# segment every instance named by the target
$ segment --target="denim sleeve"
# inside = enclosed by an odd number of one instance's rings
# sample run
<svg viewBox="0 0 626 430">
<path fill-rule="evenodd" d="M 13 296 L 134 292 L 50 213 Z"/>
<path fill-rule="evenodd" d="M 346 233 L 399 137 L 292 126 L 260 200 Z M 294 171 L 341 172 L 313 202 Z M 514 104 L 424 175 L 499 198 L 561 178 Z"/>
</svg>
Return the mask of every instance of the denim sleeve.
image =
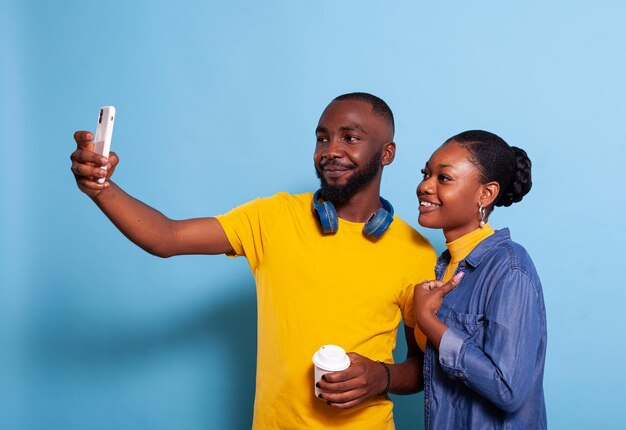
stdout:
<svg viewBox="0 0 626 430">
<path fill-rule="evenodd" d="M 537 291 L 526 274 L 517 269 L 510 269 L 502 278 L 490 297 L 485 313 L 483 346 L 475 344 L 470 336 L 457 328 L 449 328 L 442 337 L 439 350 L 439 360 L 443 371 L 449 375 L 462 381 L 472 389 L 504 411 L 510 413 L 519 409 L 526 399 L 530 391 L 538 358 L 545 320 Z"/>
</svg>

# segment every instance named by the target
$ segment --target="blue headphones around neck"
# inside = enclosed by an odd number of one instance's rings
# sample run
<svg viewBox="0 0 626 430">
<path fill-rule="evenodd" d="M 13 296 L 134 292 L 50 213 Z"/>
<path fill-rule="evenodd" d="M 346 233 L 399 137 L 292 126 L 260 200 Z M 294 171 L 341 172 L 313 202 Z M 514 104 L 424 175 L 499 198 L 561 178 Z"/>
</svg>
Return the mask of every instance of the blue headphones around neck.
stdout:
<svg viewBox="0 0 626 430">
<path fill-rule="evenodd" d="M 393 217 L 394 211 L 392 206 L 385 198 L 380 197 L 382 208 L 378 209 L 369 217 L 364 226 L 363 233 L 370 238 L 377 239 L 385 232 L 393 221 Z M 313 211 L 317 216 L 324 234 L 335 234 L 338 230 L 338 215 L 331 201 L 323 201 L 319 204 L 321 190 L 317 190 L 314 194 L 312 203 Z"/>
</svg>

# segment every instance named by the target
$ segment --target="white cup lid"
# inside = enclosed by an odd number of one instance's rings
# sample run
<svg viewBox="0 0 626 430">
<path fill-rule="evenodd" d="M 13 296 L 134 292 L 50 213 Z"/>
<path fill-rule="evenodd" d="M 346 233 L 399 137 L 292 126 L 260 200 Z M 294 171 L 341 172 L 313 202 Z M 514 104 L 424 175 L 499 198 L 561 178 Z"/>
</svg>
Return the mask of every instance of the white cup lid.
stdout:
<svg viewBox="0 0 626 430">
<path fill-rule="evenodd" d="M 338 371 L 347 369 L 350 365 L 350 360 L 343 348 L 335 345 L 324 345 L 313 355 L 313 363 L 320 368 L 329 371 Z"/>
</svg>

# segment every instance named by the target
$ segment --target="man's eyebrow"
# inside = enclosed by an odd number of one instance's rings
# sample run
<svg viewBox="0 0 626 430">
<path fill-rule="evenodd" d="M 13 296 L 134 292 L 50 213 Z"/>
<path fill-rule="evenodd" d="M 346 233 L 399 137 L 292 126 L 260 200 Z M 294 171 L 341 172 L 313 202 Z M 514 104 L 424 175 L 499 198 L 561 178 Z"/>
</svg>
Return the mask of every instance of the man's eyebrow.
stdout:
<svg viewBox="0 0 626 430">
<path fill-rule="evenodd" d="M 341 126 L 339 129 L 340 132 L 359 131 L 365 134 L 367 134 L 366 130 L 361 126 L 358 124 L 350 124 L 352 125 Z M 328 133 L 329 131 L 328 127 L 318 126 L 315 132 L 318 133 Z"/>
<path fill-rule="evenodd" d="M 328 129 L 326 127 L 318 126 L 315 131 L 317 133 L 327 133 L 328 131 Z"/>
<path fill-rule="evenodd" d="M 340 131 L 344 131 L 342 132 L 349 131 L 359 131 L 363 133 L 367 134 L 366 130 L 361 126 L 358 124 L 352 124 L 352 125 L 340 127 Z"/>
</svg>

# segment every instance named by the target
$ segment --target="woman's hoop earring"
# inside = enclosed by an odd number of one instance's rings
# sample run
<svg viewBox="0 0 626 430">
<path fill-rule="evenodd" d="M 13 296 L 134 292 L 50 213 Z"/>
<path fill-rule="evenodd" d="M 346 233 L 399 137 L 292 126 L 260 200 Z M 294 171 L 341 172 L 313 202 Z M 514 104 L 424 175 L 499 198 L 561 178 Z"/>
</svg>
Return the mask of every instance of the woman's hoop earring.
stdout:
<svg viewBox="0 0 626 430">
<path fill-rule="evenodd" d="M 486 214 L 486 212 L 483 206 L 481 204 L 478 211 L 480 219 L 479 225 L 481 229 L 482 228 L 485 226 L 486 222 L 485 218 Z"/>
</svg>

